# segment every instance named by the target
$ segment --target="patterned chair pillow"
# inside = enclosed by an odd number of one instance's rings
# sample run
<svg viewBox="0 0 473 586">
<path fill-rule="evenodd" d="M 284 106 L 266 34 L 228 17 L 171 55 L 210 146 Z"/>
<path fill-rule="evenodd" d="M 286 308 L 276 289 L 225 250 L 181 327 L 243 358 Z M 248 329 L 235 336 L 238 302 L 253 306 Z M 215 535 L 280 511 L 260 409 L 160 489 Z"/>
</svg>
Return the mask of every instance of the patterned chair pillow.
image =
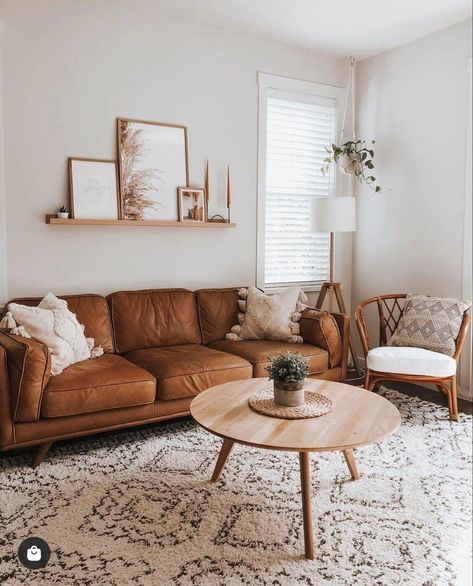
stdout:
<svg viewBox="0 0 473 586">
<path fill-rule="evenodd" d="M 404 310 L 398 325 L 387 345 L 390 346 L 422 348 L 451 356 L 455 353 L 456 342 L 460 329 L 464 312 L 468 310 L 471 305 L 470 301 L 463 301 L 452 298 L 431 297 L 423 295 L 407 295 Z"/>
</svg>

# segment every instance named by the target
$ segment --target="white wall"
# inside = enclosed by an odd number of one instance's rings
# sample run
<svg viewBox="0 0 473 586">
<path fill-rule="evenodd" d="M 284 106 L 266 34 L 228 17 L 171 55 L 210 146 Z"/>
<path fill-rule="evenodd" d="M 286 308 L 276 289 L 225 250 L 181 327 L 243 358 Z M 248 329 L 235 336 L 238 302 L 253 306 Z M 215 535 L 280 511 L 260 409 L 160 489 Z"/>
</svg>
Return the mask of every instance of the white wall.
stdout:
<svg viewBox="0 0 473 586">
<path fill-rule="evenodd" d="M 358 67 L 358 137 L 377 140 L 375 174 L 385 189 L 382 195 L 375 195 L 366 188 L 358 190 L 358 230 L 354 239 L 353 262 L 352 302 L 353 308 L 362 300 L 376 294 L 393 292 L 414 292 L 443 296 L 461 297 L 463 269 L 463 234 L 465 199 L 468 80 L 467 65 L 471 52 L 472 24 L 469 20 L 362 62 Z"/>
<path fill-rule="evenodd" d="M 345 85 L 346 63 L 342 60 L 161 18 L 154 13 L 153 1 L 97 0 L 5 0 L 1 3 L 3 24 L 3 98 L 5 191 L 6 197 L 7 297 L 53 292 L 108 292 L 121 288 L 184 286 L 191 288 L 254 283 L 256 252 L 257 72 L 261 71 L 336 85 Z M 231 214 L 238 228 L 215 230 L 127 227 L 67 227 L 46 225 L 43 215 L 68 202 L 66 157 L 116 158 L 115 120 L 118 116 L 186 124 L 189 128 L 191 183 L 202 185 L 205 159 L 211 159 L 211 211 L 224 211 L 225 164 L 231 163 L 234 207 Z"/>
</svg>

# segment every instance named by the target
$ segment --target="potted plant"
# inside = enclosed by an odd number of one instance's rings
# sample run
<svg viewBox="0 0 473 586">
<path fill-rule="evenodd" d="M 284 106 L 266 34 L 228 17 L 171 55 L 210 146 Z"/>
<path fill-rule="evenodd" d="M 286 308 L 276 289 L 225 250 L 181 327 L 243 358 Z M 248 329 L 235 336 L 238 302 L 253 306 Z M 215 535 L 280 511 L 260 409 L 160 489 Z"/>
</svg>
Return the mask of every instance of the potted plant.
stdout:
<svg viewBox="0 0 473 586">
<path fill-rule="evenodd" d="M 325 164 L 321 169 L 322 173 L 326 174 L 329 170 L 332 163 L 336 163 L 342 173 L 349 175 L 355 175 L 361 183 L 364 183 L 376 192 L 381 191 L 381 187 L 375 184 L 376 178 L 369 173 L 374 167 L 373 161 L 374 155 L 374 151 L 372 147 L 368 148 L 366 141 L 361 140 L 355 141 L 348 141 L 339 146 L 332 143 L 331 148 L 325 148 L 329 156 L 324 159 Z M 371 141 L 371 145 L 375 145 L 375 141 Z"/>
<path fill-rule="evenodd" d="M 269 374 L 269 378 L 274 381 L 274 399 L 275 403 L 285 406 L 298 406 L 304 404 L 304 388 L 305 379 L 309 373 L 308 361 L 299 353 L 289 351 L 274 358 L 269 358 L 271 364 L 265 369 Z"/>
<path fill-rule="evenodd" d="M 66 207 L 65 206 L 61 206 L 57 211 L 57 214 L 58 218 L 65 219 L 67 219 L 69 216 L 69 212 L 68 212 Z"/>
</svg>

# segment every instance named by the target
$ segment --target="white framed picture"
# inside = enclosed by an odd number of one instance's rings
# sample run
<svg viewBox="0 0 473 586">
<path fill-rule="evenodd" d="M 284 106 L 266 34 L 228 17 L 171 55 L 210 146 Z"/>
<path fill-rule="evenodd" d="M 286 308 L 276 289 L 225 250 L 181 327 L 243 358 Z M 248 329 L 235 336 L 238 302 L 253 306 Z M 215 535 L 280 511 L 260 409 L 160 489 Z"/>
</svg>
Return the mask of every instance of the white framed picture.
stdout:
<svg viewBox="0 0 473 586">
<path fill-rule="evenodd" d="M 188 186 L 188 162 L 187 127 L 169 124 L 118 118 L 118 143 L 120 178 L 120 199 L 122 219 L 129 220 L 167 220 L 176 221 L 178 217 L 177 188 L 183 185 Z"/>
<path fill-rule="evenodd" d="M 119 204 L 117 178 L 117 166 L 115 161 L 111 160 L 76 158 L 69 158 L 69 179 L 72 217 L 78 219 L 102 219 L 119 220 Z"/>
<path fill-rule="evenodd" d="M 178 194 L 179 221 L 184 222 L 205 222 L 205 190 L 200 188 L 196 188 L 178 187 Z"/>
</svg>

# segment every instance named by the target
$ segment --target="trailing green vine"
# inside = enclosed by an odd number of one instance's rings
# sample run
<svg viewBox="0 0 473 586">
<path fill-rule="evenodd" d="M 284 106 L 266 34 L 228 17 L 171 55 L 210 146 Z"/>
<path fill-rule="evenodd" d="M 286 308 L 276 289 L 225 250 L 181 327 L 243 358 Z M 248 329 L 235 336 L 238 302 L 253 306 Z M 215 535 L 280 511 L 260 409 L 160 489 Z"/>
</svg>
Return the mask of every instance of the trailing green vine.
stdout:
<svg viewBox="0 0 473 586">
<path fill-rule="evenodd" d="M 321 169 L 322 173 L 327 174 L 332 164 L 336 163 L 342 172 L 355 175 L 361 183 L 365 183 L 368 187 L 377 193 L 381 191 L 381 187 L 376 184 L 376 178 L 370 173 L 374 168 L 374 149 L 368 147 L 366 141 L 361 140 L 355 141 L 348 141 L 339 146 L 332 143 L 331 148 L 325 148 L 329 155 L 324 160 L 325 165 Z M 371 141 L 371 145 L 375 145 L 375 141 Z"/>
</svg>

